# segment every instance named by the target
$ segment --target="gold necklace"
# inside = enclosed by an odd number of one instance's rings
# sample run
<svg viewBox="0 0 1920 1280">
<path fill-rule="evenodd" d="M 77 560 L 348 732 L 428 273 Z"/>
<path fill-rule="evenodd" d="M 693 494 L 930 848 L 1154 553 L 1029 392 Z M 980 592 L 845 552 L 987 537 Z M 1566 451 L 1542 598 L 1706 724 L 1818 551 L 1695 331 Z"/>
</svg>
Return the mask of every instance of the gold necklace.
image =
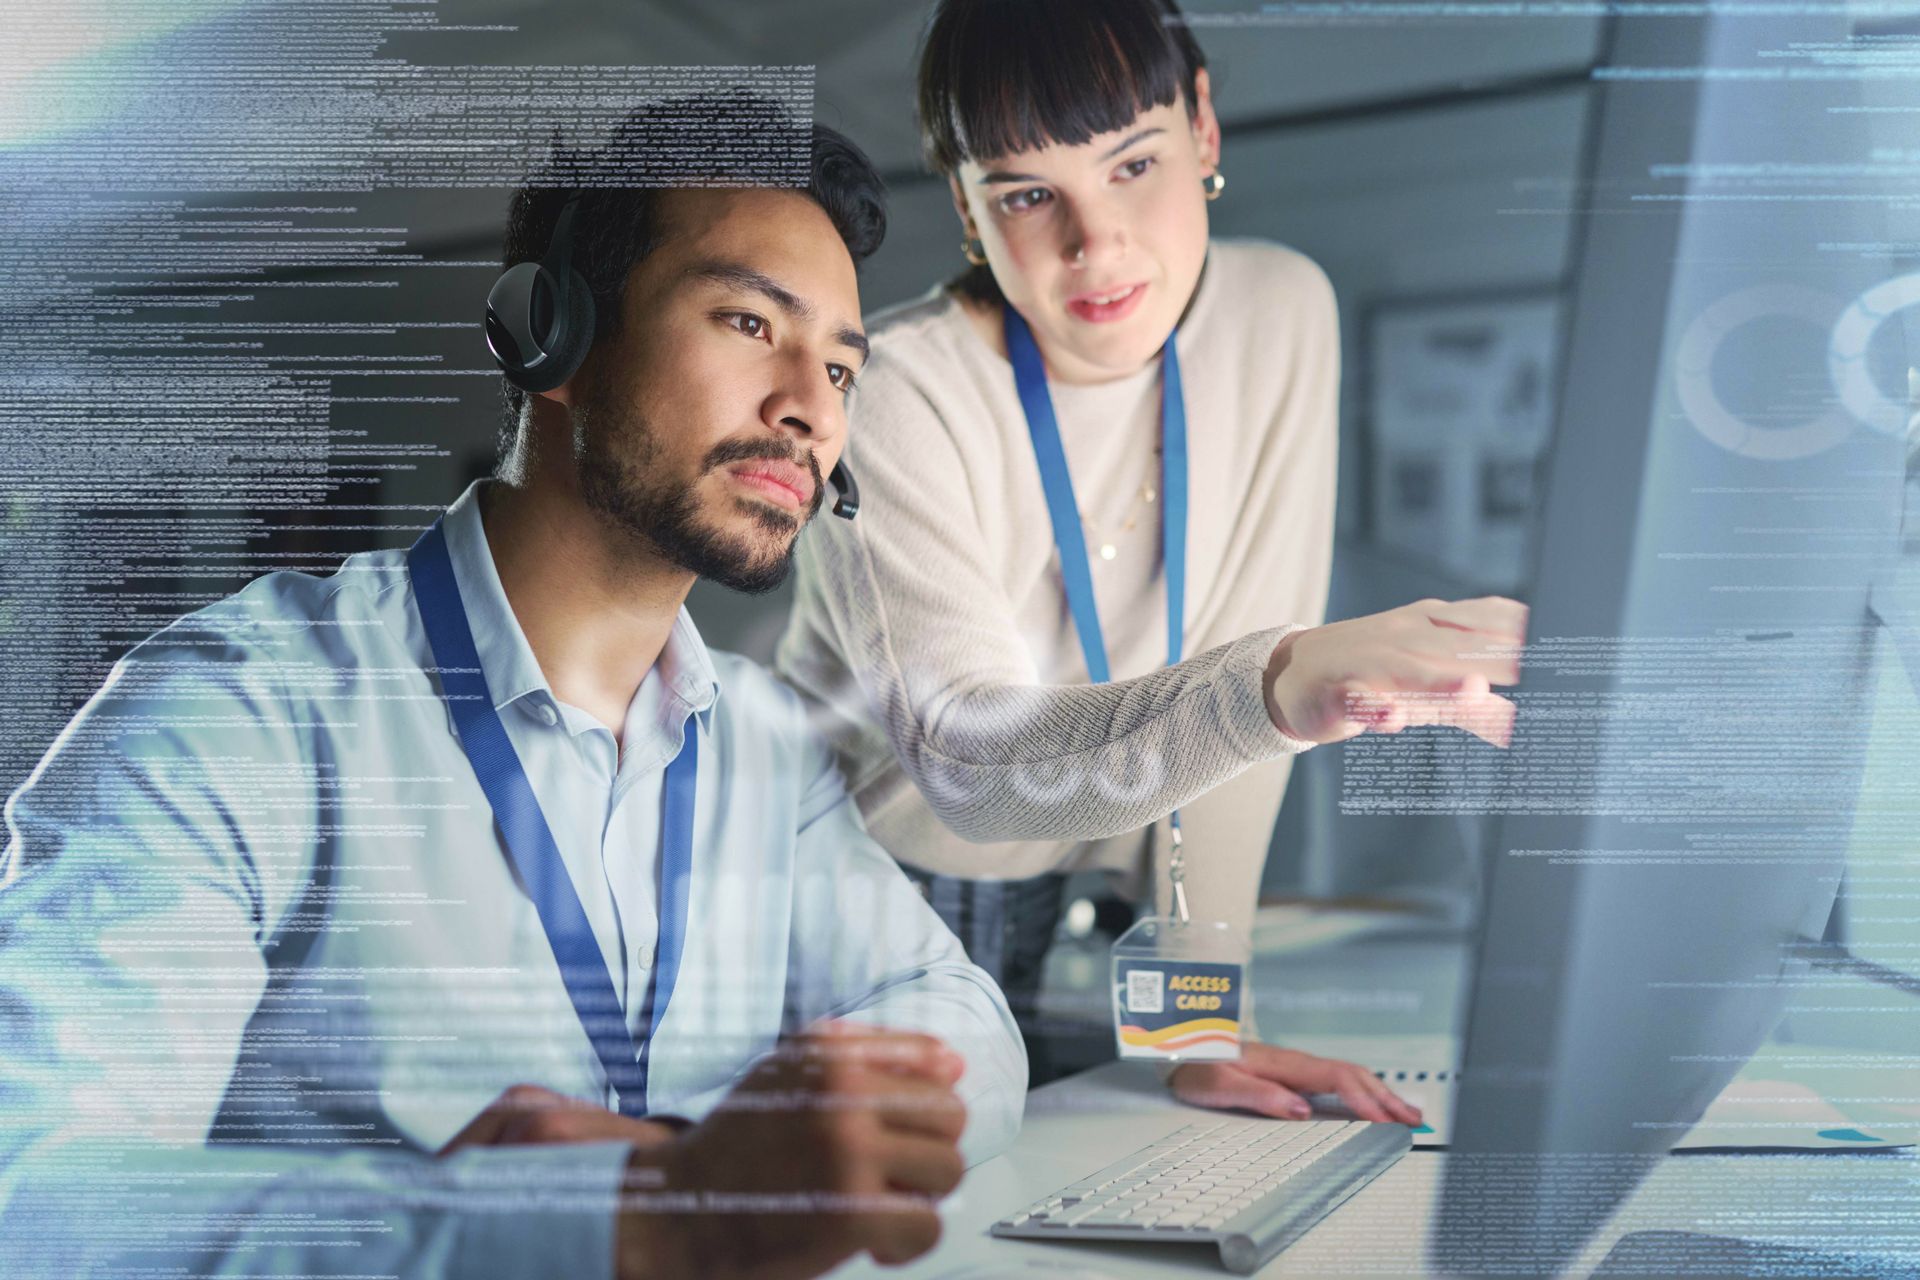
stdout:
<svg viewBox="0 0 1920 1280">
<path fill-rule="evenodd" d="M 1158 498 L 1157 488 L 1160 470 L 1159 461 L 1161 450 L 1157 446 L 1154 451 L 1154 467 L 1149 477 L 1139 488 L 1129 509 L 1127 517 L 1117 533 L 1111 538 L 1104 536 L 1102 526 L 1082 515 L 1083 526 L 1096 546 L 1096 552 L 1103 561 L 1113 561 L 1118 555 L 1117 540 L 1135 530 L 1144 507 L 1153 505 Z"/>
</svg>

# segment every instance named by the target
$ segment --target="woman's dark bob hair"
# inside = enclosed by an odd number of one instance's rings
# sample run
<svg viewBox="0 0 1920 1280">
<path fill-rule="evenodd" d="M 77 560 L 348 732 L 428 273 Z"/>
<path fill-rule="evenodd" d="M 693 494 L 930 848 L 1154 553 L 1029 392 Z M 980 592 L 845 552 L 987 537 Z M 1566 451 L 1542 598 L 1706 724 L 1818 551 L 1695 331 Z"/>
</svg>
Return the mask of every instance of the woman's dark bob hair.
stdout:
<svg viewBox="0 0 1920 1280">
<path fill-rule="evenodd" d="M 1052 144 L 1081 145 L 1097 135 L 1123 128 L 1145 110 L 1173 103 L 1183 93 L 1190 113 L 1195 109 L 1196 74 L 1205 65 L 1203 55 L 1174 0 L 937 0 L 921 53 L 918 81 L 918 112 L 926 160 L 938 174 L 950 175 L 967 160 L 1010 154 Z"/>
</svg>

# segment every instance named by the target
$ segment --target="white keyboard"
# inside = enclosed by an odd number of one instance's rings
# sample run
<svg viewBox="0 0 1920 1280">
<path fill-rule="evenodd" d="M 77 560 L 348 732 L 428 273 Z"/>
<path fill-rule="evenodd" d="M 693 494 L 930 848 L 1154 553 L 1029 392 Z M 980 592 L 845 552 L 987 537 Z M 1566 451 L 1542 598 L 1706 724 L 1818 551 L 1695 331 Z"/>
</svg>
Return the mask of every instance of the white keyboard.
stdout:
<svg viewBox="0 0 1920 1280">
<path fill-rule="evenodd" d="M 1410 1131 L 1402 1125 L 1340 1120 L 1300 1121 L 1218 1118 L 1189 1125 L 994 1224 L 992 1235 L 1028 1239 L 1084 1239 L 1217 1244 L 1223 1266 L 1240 1275 L 1261 1267 L 1347 1197 L 1404 1155 L 1411 1145 Z"/>
</svg>

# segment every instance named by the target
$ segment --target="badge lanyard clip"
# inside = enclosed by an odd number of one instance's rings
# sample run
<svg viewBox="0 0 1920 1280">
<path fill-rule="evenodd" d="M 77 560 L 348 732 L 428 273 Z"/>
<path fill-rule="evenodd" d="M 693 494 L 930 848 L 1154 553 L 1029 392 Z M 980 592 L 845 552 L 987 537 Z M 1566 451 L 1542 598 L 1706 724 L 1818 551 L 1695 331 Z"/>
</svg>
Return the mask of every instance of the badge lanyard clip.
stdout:
<svg viewBox="0 0 1920 1280">
<path fill-rule="evenodd" d="M 1171 825 L 1171 849 L 1168 871 L 1175 911 L 1175 920 L 1178 925 L 1185 926 L 1191 923 L 1191 915 L 1185 885 L 1184 851 L 1181 828 L 1176 814 Z"/>
</svg>

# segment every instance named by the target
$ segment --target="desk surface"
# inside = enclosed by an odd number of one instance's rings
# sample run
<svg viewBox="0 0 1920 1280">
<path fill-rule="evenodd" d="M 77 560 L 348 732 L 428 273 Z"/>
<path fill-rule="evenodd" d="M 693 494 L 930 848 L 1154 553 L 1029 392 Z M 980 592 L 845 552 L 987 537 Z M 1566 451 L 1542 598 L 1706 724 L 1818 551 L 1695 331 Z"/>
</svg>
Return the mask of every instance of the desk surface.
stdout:
<svg viewBox="0 0 1920 1280">
<path fill-rule="evenodd" d="M 1033 1091 L 1021 1135 L 1008 1152 L 973 1169 L 943 1207 L 944 1236 L 937 1250 L 906 1269 L 880 1269 L 862 1258 L 834 1273 L 836 1277 L 909 1276 L 940 1280 L 985 1280 L 988 1276 L 1093 1280 L 1176 1275 L 1226 1275 L 1211 1247 L 994 1240 L 986 1231 L 998 1218 L 1205 1114 L 1174 1101 L 1151 1071 L 1136 1064 L 1114 1063 Z M 1809 1237 L 1920 1258 L 1920 1155 L 1862 1154 L 1675 1156 L 1664 1161 L 1610 1224 L 1596 1236 L 1571 1274 L 1588 1275 L 1619 1237 L 1629 1231 L 1663 1229 L 1803 1240 Z M 1426 1276 L 1426 1236 L 1446 1155 L 1415 1150 L 1364 1188 L 1261 1271 L 1259 1276 Z"/>
</svg>

